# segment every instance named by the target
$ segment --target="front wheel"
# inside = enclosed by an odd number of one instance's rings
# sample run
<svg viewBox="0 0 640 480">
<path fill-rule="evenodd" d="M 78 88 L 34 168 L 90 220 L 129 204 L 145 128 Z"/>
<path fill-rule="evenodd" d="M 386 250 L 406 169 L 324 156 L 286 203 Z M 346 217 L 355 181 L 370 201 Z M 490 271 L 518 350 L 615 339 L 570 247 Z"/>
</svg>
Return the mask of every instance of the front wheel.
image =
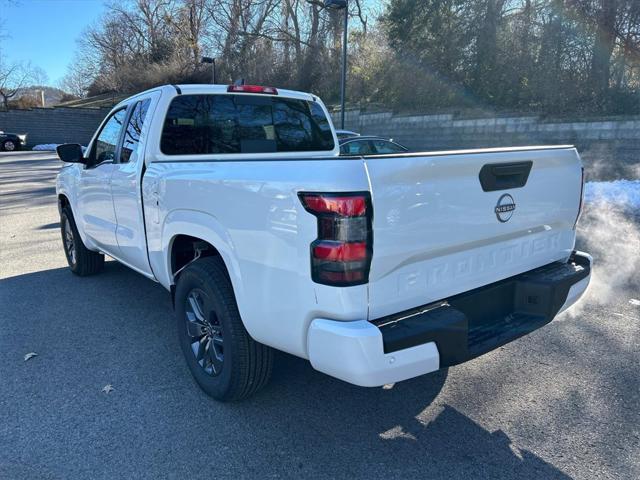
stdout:
<svg viewBox="0 0 640 480">
<path fill-rule="evenodd" d="M 81 276 L 88 276 L 99 272 L 103 269 L 104 263 L 104 255 L 88 250 L 84 245 L 78 231 L 72 214 L 70 208 L 67 206 L 62 209 L 60 225 L 64 251 L 69 267 L 74 274 Z"/>
<path fill-rule="evenodd" d="M 268 383 L 271 375 L 273 359 L 273 351 L 268 347 L 253 340 L 245 329 L 239 314 L 232 286 L 226 272 L 225 266 L 220 257 L 207 257 L 194 262 L 185 269 L 178 279 L 175 298 L 177 326 L 180 344 L 188 366 L 197 383 L 207 394 L 220 401 L 229 401 L 240 400 L 252 395 Z"/>
<path fill-rule="evenodd" d="M 17 143 L 12 140 L 5 140 L 2 145 L 4 151 L 16 151 L 18 148 Z"/>
</svg>

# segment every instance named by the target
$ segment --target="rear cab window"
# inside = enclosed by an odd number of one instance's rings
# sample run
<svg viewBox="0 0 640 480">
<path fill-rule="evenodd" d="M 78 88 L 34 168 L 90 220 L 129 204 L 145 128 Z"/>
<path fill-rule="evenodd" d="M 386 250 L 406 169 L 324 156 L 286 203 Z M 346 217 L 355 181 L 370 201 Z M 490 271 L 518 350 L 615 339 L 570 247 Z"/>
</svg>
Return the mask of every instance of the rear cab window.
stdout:
<svg viewBox="0 0 640 480">
<path fill-rule="evenodd" d="M 283 97 L 242 94 L 184 94 L 174 98 L 170 104 L 164 124 L 160 145 L 162 153 L 166 155 L 237 154 L 248 154 L 290 152 L 331 152 L 334 148 L 334 139 L 330 124 L 321 106 L 313 101 Z"/>
</svg>

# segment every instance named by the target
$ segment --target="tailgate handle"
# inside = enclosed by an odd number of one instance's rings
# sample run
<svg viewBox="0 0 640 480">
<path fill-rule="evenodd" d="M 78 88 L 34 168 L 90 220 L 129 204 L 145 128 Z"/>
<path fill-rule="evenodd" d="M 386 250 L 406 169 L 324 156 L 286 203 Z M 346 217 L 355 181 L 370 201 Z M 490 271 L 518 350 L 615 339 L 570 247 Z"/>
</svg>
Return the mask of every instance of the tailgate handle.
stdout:
<svg viewBox="0 0 640 480">
<path fill-rule="evenodd" d="M 488 192 L 523 187 L 526 183 L 532 167 L 532 161 L 524 161 L 526 162 L 491 164 L 487 164 L 482 167 L 480 171 L 479 178 L 483 191 Z"/>
</svg>

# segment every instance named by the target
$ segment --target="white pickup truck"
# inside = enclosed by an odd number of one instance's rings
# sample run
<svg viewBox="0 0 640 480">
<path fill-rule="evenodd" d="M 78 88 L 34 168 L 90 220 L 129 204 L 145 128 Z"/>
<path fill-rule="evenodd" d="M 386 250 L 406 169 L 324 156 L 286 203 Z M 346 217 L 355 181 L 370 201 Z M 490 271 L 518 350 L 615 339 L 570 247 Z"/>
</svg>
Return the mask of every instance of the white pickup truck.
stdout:
<svg viewBox="0 0 640 480">
<path fill-rule="evenodd" d="M 84 154 L 79 144 L 58 146 L 58 154 L 65 164 L 56 178 L 64 250 L 72 272 L 82 276 L 100 272 L 106 254 L 165 287 L 173 296 L 179 340 L 190 370 L 203 391 L 220 400 L 236 400 L 254 393 L 269 381 L 274 348 L 309 360 L 315 369 L 359 386 L 378 386 L 408 379 L 469 360 L 545 325 L 584 294 L 590 280 L 591 256 L 574 250 L 576 224 L 581 210 L 583 182 L 581 159 L 571 146 L 518 148 L 340 157 L 337 137 L 324 104 L 312 94 L 249 85 L 188 85 L 160 87 L 132 97 L 117 105 L 100 126 Z"/>
</svg>

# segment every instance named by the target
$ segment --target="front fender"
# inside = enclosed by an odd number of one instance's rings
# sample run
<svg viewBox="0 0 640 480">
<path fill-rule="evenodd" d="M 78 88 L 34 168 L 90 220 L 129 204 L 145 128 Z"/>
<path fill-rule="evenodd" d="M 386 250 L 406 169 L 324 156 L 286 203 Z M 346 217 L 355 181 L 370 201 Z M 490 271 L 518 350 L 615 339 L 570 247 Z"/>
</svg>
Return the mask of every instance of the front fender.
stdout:
<svg viewBox="0 0 640 480">
<path fill-rule="evenodd" d="M 83 243 L 88 249 L 97 251 L 98 249 L 91 239 L 85 233 L 79 220 L 80 214 L 77 199 L 77 191 L 79 183 L 79 172 L 77 164 L 64 164 L 56 178 L 56 191 L 57 203 L 59 214 L 61 214 L 61 207 L 60 196 L 64 196 L 68 202 L 75 220 L 78 232 Z"/>
</svg>

